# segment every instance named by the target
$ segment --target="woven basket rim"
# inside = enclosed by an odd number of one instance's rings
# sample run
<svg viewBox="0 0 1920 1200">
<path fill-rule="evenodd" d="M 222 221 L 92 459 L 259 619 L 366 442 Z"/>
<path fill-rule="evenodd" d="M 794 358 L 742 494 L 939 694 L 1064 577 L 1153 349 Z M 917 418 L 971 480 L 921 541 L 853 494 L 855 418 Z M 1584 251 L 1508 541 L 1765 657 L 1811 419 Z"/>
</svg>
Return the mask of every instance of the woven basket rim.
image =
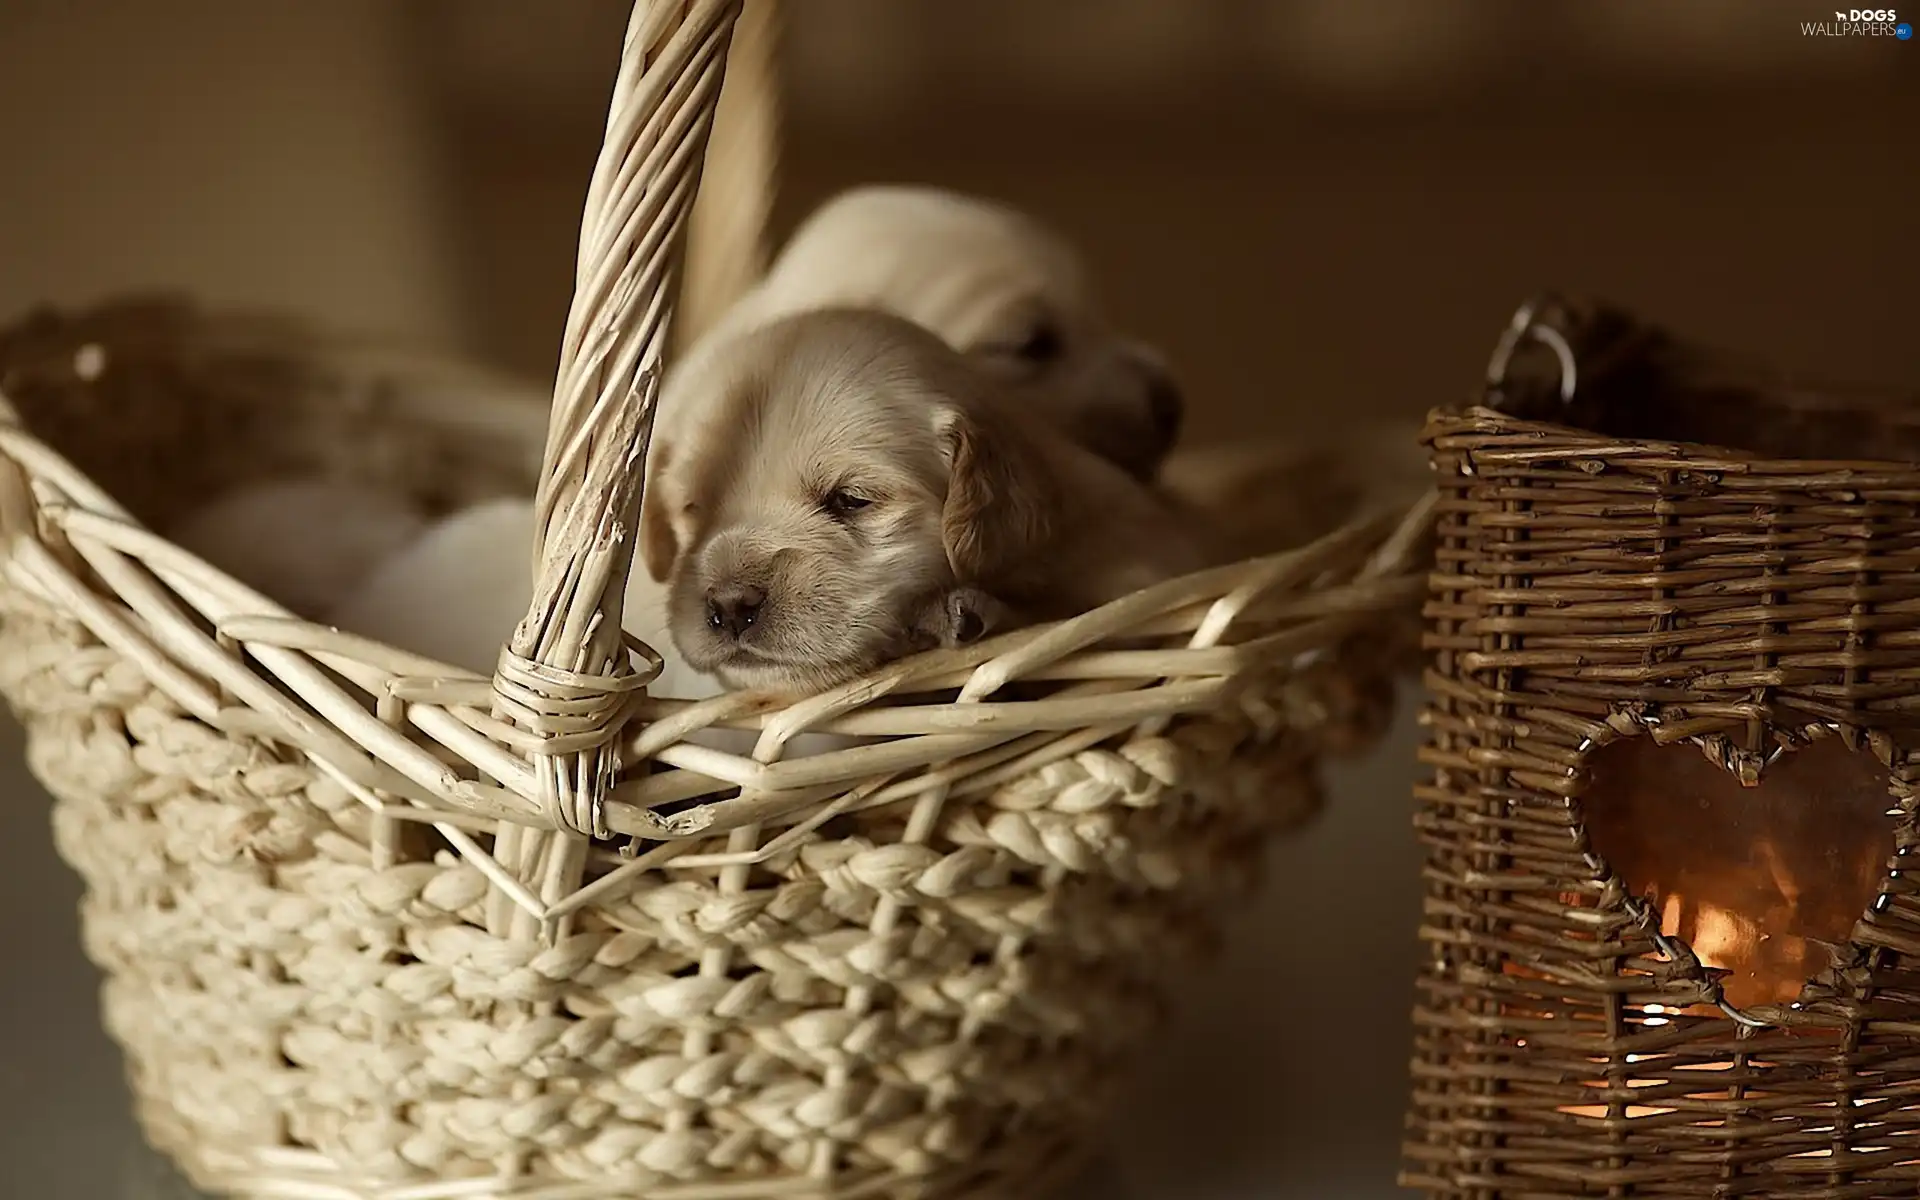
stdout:
<svg viewBox="0 0 1920 1200">
<path fill-rule="evenodd" d="M 621 783 L 605 800 L 609 833 L 680 840 L 731 828 L 757 814 L 827 803 L 828 797 L 871 786 L 876 805 L 937 785 L 969 793 L 1008 776 L 993 747 L 1023 738 L 1108 736 L 1228 705 L 1250 676 L 1335 655 L 1372 622 L 1415 605 L 1425 577 L 1421 546 L 1435 497 L 1431 494 L 1407 512 L 1375 507 L 1307 545 L 1173 578 L 1067 619 L 1027 626 L 966 647 L 923 651 L 809 696 L 733 691 L 702 701 L 626 695 L 615 746 L 626 764 L 648 759 L 674 768 Z M 447 818 L 551 828 L 532 769 L 547 748 L 541 737 L 491 716 L 496 679 L 302 618 L 151 530 L 61 451 L 43 441 L 0 394 L 0 450 L 24 463 L 41 496 L 20 536 L 38 549 L 19 580 L 92 626 L 104 619 L 97 607 L 128 605 L 147 625 L 112 630 L 143 645 L 141 657 L 175 699 L 215 728 L 316 748 L 285 727 L 296 720 L 385 768 L 358 786 L 453 806 Z M 538 439 L 541 417 L 506 394 L 482 395 L 467 409 L 441 383 L 470 378 L 459 362 L 356 337 L 333 349 L 316 327 L 290 326 L 247 316 L 237 337 L 217 320 L 211 344 L 245 350 L 286 345 L 379 391 L 386 409 L 449 433 Z M 421 732 L 497 783 L 483 788 L 444 772 L 398 788 L 399 730 L 377 738 L 372 715 L 339 717 L 352 691 L 388 700 Z M 754 752 L 739 755 L 694 743 L 709 728 L 759 733 Z M 813 732 L 854 736 L 862 745 L 787 757 L 793 739 Z M 259 706 L 275 683 L 306 701 L 301 712 Z M 247 658 L 180 653 L 195 638 L 247 651 Z M 56 565 L 68 546 L 95 567 L 92 580 Z M 209 694 L 196 675 L 240 700 L 222 705 L 194 701 Z M 432 382 L 424 389 L 386 386 L 418 368 Z M 1038 696 L 1004 695 L 1006 684 L 1045 682 Z M 313 678 L 315 667 L 348 677 L 346 691 Z M 682 807 L 697 797 L 738 788 L 743 795 Z M 198 619 L 213 627 L 212 639 L 190 629 Z"/>
<path fill-rule="evenodd" d="M 1424 445 L 1434 446 L 1436 439 L 1481 434 L 1522 436 L 1535 439 L 1543 450 L 1563 443 L 1569 456 L 1584 447 L 1592 457 L 1616 460 L 1711 460 L 1755 474 L 1828 475 L 1840 472 L 1862 472 L 1880 475 L 1920 474 L 1920 462 L 1895 459 L 1839 458 L 1820 459 L 1785 457 L 1714 443 L 1610 435 L 1575 424 L 1521 416 L 1481 403 L 1438 406 L 1430 410 L 1420 437 Z M 1481 449 L 1475 453 L 1500 453 Z"/>
</svg>

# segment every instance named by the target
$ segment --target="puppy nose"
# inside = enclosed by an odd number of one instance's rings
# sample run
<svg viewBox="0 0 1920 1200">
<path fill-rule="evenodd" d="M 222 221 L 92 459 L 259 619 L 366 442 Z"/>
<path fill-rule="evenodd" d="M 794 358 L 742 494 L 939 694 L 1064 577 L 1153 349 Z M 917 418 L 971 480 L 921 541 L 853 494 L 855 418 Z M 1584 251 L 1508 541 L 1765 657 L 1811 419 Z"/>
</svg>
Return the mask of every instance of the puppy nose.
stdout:
<svg viewBox="0 0 1920 1200">
<path fill-rule="evenodd" d="M 756 620 L 766 598 L 763 589 L 742 585 L 727 585 L 709 590 L 706 598 L 708 627 L 736 638 L 740 637 Z"/>
<path fill-rule="evenodd" d="M 1184 419 L 1184 397 L 1178 385 L 1167 375 L 1156 373 L 1149 383 L 1147 401 L 1150 420 L 1157 435 L 1170 444 L 1177 435 Z"/>
</svg>

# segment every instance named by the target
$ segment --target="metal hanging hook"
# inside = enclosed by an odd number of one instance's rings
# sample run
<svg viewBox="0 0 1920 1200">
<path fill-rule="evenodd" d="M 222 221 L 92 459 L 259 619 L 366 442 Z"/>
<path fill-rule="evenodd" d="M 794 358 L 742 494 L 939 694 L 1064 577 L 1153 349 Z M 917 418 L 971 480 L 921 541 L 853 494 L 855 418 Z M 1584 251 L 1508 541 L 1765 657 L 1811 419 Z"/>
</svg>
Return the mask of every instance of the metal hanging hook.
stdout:
<svg viewBox="0 0 1920 1200">
<path fill-rule="evenodd" d="M 1542 313 L 1563 307 L 1556 296 L 1542 295 L 1528 300 L 1518 308 L 1498 341 L 1488 364 L 1486 383 L 1494 407 L 1499 407 L 1498 399 L 1503 394 L 1513 362 L 1523 344 L 1530 340 L 1545 345 L 1555 356 L 1559 369 L 1559 394 L 1563 404 L 1570 404 L 1576 392 L 1578 376 L 1576 360 L 1571 344 L 1558 328 L 1543 321 Z"/>
</svg>

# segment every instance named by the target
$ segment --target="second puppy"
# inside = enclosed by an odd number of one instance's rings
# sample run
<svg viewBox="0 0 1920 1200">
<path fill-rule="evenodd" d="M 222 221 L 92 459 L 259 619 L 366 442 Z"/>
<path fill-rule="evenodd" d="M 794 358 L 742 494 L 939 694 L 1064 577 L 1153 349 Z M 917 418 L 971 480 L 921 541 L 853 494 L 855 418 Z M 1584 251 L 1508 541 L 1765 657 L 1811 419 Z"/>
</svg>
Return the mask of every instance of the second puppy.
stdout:
<svg viewBox="0 0 1920 1200">
<path fill-rule="evenodd" d="M 1100 313 L 1096 294 L 1078 254 L 1063 238 L 1023 212 L 988 200 L 926 186 L 872 185 L 850 189 L 822 205 L 795 232 L 761 282 L 720 323 L 723 338 L 786 316 L 833 307 L 857 307 L 893 313 L 931 331 L 996 381 L 1006 395 L 1080 444 L 1143 479 L 1151 478 L 1178 436 L 1185 409 L 1181 392 L 1155 349 L 1118 333 Z"/>
<path fill-rule="evenodd" d="M 934 599 L 960 587 L 975 588 L 1009 607 L 1016 619 L 1043 620 L 1073 615 L 1162 579 L 1205 566 L 1211 555 L 1166 503 L 1118 467 L 1022 412 L 1020 403 L 930 332 L 902 318 L 870 311 L 822 310 L 723 335 L 669 378 L 652 452 L 640 534 L 640 558 L 651 577 L 668 585 L 671 639 L 688 663 L 734 687 L 786 692 L 819 691 L 918 648 L 916 624 Z"/>
</svg>

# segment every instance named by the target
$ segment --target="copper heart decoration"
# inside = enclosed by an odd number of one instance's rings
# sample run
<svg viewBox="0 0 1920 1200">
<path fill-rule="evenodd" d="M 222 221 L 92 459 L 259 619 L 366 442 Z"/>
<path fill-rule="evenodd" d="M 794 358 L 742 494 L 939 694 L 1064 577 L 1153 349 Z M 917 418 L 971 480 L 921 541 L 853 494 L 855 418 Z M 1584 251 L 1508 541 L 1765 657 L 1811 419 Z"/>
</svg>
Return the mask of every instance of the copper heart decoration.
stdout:
<svg viewBox="0 0 1920 1200">
<path fill-rule="evenodd" d="M 1722 981 L 1725 1000 L 1739 1008 L 1790 1003 L 1833 959 L 1827 946 L 1850 943 L 1854 926 L 1880 896 L 1892 854 L 1895 810 L 1886 769 L 1865 750 L 1852 750 L 1837 736 L 1780 755 L 1750 787 L 1687 743 L 1661 747 L 1648 737 L 1632 737 L 1600 748 L 1590 758 L 1591 782 L 1581 798 L 1591 845 L 1624 880 L 1633 894 L 1652 897 L 1665 934 L 1685 940 L 1705 965 L 1730 972 Z"/>
</svg>

